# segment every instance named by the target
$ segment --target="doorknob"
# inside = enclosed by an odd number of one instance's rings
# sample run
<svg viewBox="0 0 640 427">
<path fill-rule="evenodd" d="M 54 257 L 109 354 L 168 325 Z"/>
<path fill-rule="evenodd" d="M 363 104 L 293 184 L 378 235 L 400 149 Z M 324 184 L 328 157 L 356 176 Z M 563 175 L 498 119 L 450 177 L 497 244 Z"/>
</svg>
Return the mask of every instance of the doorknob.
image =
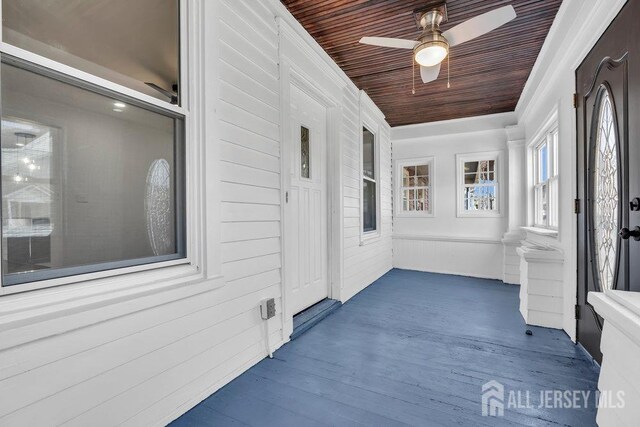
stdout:
<svg viewBox="0 0 640 427">
<path fill-rule="evenodd" d="M 619 233 L 619 235 L 621 238 L 626 240 L 632 237 L 637 241 L 640 241 L 640 226 L 638 226 L 634 228 L 636 229 L 630 230 L 627 228 L 622 228 Z"/>
</svg>

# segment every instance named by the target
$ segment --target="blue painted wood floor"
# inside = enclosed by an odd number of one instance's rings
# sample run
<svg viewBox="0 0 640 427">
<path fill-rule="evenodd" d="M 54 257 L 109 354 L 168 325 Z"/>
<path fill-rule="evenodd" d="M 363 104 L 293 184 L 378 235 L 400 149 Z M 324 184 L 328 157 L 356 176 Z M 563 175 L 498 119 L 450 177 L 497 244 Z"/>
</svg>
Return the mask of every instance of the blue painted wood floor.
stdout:
<svg viewBox="0 0 640 427">
<path fill-rule="evenodd" d="M 215 426 L 238 425 L 267 426 L 346 425 L 470 425 L 559 425 L 582 426 L 595 425 L 595 409 L 591 403 L 587 409 L 538 409 L 541 389 L 596 391 L 598 370 L 562 331 L 532 327 L 533 335 L 525 335 L 526 327 L 518 310 L 518 287 L 497 281 L 400 270 L 392 270 L 299 338 L 289 343 L 276 352 L 273 359 L 265 359 L 175 421 L 172 426 Z M 503 417 L 483 417 L 481 410 L 481 386 L 489 380 L 500 381 L 507 391 L 521 391 L 521 408 L 506 408 Z M 527 390 L 530 398 L 529 406 L 525 400 Z"/>
</svg>

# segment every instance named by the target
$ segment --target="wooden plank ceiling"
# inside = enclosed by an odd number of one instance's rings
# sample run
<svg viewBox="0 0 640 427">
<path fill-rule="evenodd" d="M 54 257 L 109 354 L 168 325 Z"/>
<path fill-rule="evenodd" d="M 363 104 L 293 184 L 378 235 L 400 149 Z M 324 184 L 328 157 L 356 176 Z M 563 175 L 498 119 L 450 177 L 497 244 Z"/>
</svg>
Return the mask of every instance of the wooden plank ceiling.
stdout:
<svg viewBox="0 0 640 427">
<path fill-rule="evenodd" d="M 517 18 L 491 33 L 452 48 L 450 52 L 450 71 L 451 87 L 447 89 L 447 65 L 445 60 L 438 80 L 427 84 L 422 83 L 417 66 L 415 76 L 416 94 L 412 96 L 412 51 L 362 45 L 357 42 L 362 36 L 375 36 L 416 39 L 421 31 L 416 25 L 413 12 L 443 1 L 421 0 L 281 0 L 287 8 L 353 81 L 359 89 L 364 89 L 385 114 L 390 126 L 397 126 L 513 111 L 562 0 L 447 0 L 448 21 L 440 27 L 444 31 L 475 16 L 509 4 L 516 8 Z"/>
</svg>

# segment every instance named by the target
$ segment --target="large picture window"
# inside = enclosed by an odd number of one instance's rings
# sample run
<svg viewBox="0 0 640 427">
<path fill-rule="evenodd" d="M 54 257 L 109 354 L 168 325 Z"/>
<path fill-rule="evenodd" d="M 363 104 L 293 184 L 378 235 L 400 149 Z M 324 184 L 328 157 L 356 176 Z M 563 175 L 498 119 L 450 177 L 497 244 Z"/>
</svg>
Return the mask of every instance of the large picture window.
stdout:
<svg viewBox="0 0 640 427">
<path fill-rule="evenodd" d="M 396 198 L 396 215 L 401 216 L 433 216 L 434 211 L 433 176 L 434 163 L 433 158 L 421 158 L 423 159 L 402 160 L 396 161 L 396 178 L 398 194 Z"/>
<path fill-rule="evenodd" d="M 502 201 L 500 183 L 501 166 L 499 152 L 492 152 L 488 153 L 466 154 L 457 156 L 458 196 L 458 216 L 462 217 L 466 216 L 485 217 L 501 215 L 501 205 Z"/>
<path fill-rule="evenodd" d="M 534 226 L 553 229 L 558 229 L 558 132 L 557 127 L 545 133 L 541 140 L 533 147 L 534 171 Z"/>
<path fill-rule="evenodd" d="M 144 23 L 137 27 L 122 24 L 121 18 L 137 13 L 138 7 L 119 0 L 102 2 L 94 8 L 82 8 L 77 1 L 56 9 L 57 2 L 4 0 L 2 4 L 4 41 L 1 66 L 2 264 L 2 285 L 7 286 L 186 258 L 185 221 L 185 115 L 176 103 L 177 95 L 162 94 L 143 82 L 160 82 L 159 88 L 178 79 L 177 0 L 161 2 L 165 8 L 149 8 Z M 136 37 L 130 33 L 151 30 L 169 19 L 173 24 L 164 29 L 170 34 L 171 46 L 158 46 L 169 41 L 166 37 Z M 89 20 L 81 24 L 96 30 L 74 38 L 68 32 L 76 20 Z M 165 51 L 167 56 L 155 62 L 134 53 L 146 46 L 150 55 Z M 134 47 L 112 40 L 119 28 L 134 41 Z M 99 9 L 108 4 L 112 13 L 99 16 Z M 48 23 L 44 25 L 19 25 L 24 20 Z M 107 21 L 113 25 L 110 37 L 106 33 Z M 65 22 L 58 19 L 64 10 Z M 155 79 L 162 73 L 166 80 Z M 14 50 L 14 45 L 28 51 Z"/>
<path fill-rule="evenodd" d="M 363 189 L 362 200 L 363 232 L 372 232 L 377 230 L 377 185 L 376 148 L 376 141 L 375 134 L 370 131 L 365 127 L 363 127 L 362 154 L 363 169 L 362 171 Z"/>
</svg>

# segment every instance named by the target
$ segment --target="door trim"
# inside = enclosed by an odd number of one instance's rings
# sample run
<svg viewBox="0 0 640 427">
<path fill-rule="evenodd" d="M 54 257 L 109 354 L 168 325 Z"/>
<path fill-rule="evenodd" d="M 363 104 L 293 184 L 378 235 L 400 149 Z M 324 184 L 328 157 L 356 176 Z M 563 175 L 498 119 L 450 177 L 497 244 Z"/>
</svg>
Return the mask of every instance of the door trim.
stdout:
<svg viewBox="0 0 640 427">
<path fill-rule="evenodd" d="M 290 169 L 293 144 L 291 132 L 290 104 L 291 100 L 290 90 L 293 85 L 320 103 L 326 110 L 326 151 L 327 231 L 327 267 L 328 297 L 341 301 L 342 267 L 341 263 L 342 245 L 342 223 L 341 158 L 340 135 L 341 115 L 339 103 L 324 90 L 317 86 L 307 74 L 289 61 L 281 54 L 280 61 L 280 125 L 281 147 L 280 155 L 281 167 L 281 280 L 282 302 L 282 335 L 283 342 L 289 341 L 293 328 L 292 288 L 287 281 L 288 270 L 287 265 L 288 261 L 286 240 L 291 232 L 287 228 L 291 222 L 286 204 L 286 194 L 290 188 Z"/>
</svg>

